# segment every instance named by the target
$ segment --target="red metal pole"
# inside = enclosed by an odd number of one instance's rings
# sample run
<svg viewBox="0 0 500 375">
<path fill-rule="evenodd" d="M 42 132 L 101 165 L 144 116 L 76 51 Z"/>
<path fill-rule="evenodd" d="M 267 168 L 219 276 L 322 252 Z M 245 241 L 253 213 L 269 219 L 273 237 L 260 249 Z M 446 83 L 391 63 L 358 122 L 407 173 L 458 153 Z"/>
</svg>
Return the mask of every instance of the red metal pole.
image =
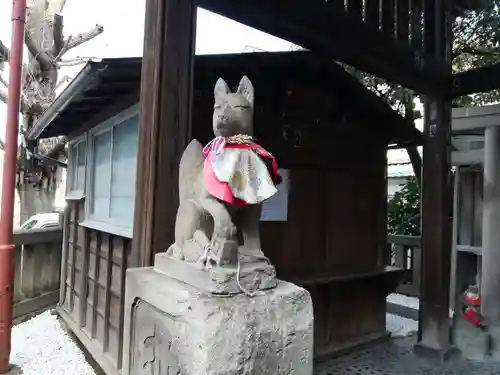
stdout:
<svg viewBox="0 0 500 375">
<path fill-rule="evenodd" d="M 6 373 L 9 369 L 9 362 L 11 347 L 12 313 L 13 267 L 13 252 L 15 247 L 12 243 L 15 192 L 16 164 L 18 144 L 19 119 L 21 92 L 22 65 L 26 7 L 26 0 L 13 0 L 12 11 L 12 21 L 11 52 L 9 58 L 9 79 L 6 128 L 4 155 L 0 221 L 0 374 Z"/>
</svg>

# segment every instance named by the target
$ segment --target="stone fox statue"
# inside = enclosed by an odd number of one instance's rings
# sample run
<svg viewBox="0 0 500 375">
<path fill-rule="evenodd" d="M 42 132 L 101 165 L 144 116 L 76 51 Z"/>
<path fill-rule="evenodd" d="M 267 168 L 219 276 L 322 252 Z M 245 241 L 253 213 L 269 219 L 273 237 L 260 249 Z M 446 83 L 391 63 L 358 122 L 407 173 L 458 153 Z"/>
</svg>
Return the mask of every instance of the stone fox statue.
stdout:
<svg viewBox="0 0 500 375">
<path fill-rule="evenodd" d="M 262 202 L 276 193 L 276 185 L 281 182 L 275 158 L 253 140 L 253 122 L 254 88 L 248 77 L 243 77 L 236 92 L 232 93 L 226 82 L 222 78 L 217 81 L 214 92 L 215 100 L 213 116 L 213 130 L 216 138 L 203 148 L 199 142 L 194 139 L 187 147 L 180 161 L 179 184 L 180 204 L 177 215 L 175 231 L 175 242 L 167 252 L 172 257 L 192 263 L 196 262 L 207 268 L 222 266 L 239 267 L 238 247 L 241 243 L 246 262 L 255 262 L 266 261 L 260 245 L 259 228 Z"/>
</svg>

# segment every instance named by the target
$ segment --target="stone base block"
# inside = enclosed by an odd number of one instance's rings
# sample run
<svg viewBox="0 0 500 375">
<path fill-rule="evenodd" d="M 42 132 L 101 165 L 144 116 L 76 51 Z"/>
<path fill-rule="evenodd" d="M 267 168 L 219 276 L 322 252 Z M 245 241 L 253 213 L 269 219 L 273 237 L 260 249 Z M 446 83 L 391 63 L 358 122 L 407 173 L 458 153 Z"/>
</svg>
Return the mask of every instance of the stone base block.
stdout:
<svg viewBox="0 0 500 375">
<path fill-rule="evenodd" d="M 5 375 L 22 375 L 23 373 L 22 369 L 16 365 L 10 365 L 10 366 L 6 373 L 2 373 Z"/>
<path fill-rule="evenodd" d="M 279 281 L 278 286 L 254 297 L 239 294 L 232 296 L 215 296 L 178 281 L 151 268 L 127 270 L 126 287 L 123 375 L 160 374 L 206 375 L 282 375 L 288 374 L 313 375 L 313 309 L 311 297 L 307 291 L 292 284 Z"/>
<path fill-rule="evenodd" d="M 460 358 L 461 354 L 460 350 L 453 346 L 449 346 L 445 348 L 434 348 L 421 344 L 423 343 L 418 342 L 414 347 L 414 353 L 418 356 L 429 360 L 433 360 L 440 364 L 458 359 Z"/>
<path fill-rule="evenodd" d="M 248 291 L 266 290 L 277 286 L 276 272 L 275 267 L 265 262 L 251 263 L 250 264 L 242 262 L 240 266 L 239 279 L 239 286 L 238 283 L 238 271 L 237 267 L 215 267 L 211 269 L 202 269 L 196 264 L 178 260 L 164 253 L 160 253 L 155 256 L 155 270 L 179 281 L 184 282 L 201 290 L 215 294 L 235 294 L 242 293 L 240 285 Z"/>
</svg>

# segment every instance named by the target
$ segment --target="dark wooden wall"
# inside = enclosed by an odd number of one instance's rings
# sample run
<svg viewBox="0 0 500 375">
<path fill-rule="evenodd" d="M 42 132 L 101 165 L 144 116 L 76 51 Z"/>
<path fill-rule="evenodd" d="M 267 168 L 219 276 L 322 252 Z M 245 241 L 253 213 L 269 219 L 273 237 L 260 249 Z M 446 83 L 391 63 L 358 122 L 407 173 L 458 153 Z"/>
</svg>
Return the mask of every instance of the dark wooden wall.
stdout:
<svg viewBox="0 0 500 375">
<path fill-rule="evenodd" d="M 358 343 L 385 335 L 385 297 L 388 290 L 374 277 L 381 270 L 386 249 L 385 182 L 385 151 L 380 149 L 365 152 L 365 164 L 362 169 L 353 165 L 352 170 L 291 169 L 288 214 L 288 222 L 262 222 L 261 231 L 263 249 L 277 267 L 279 277 L 306 287 L 312 294 L 315 312 L 315 335 L 316 355 L 328 354 Z"/>
<path fill-rule="evenodd" d="M 63 256 L 61 286 L 60 313 L 69 327 L 108 375 L 121 368 L 123 333 L 123 316 L 125 274 L 130 254 L 131 240 L 125 238 L 86 228 L 78 224 L 84 217 L 84 200 L 79 201 L 69 201 L 64 227 Z"/>
<path fill-rule="evenodd" d="M 280 272 L 289 277 L 307 274 L 312 271 L 325 274 L 334 273 L 348 273 L 372 270 L 377 265 L 379 252 L 383 244 L 379 235 L 380 228 L 384 228 L 385 220 L 380 214 L 384 209 L 382 200 L 384 195 L 379 182 L 384 179 L 383 171 L 352 172 L 292 169 L 289 197 L 288 222 L 263 222 L 261 226 L 263 245 L 267 253 L 278 266 Z"/>
</svg>

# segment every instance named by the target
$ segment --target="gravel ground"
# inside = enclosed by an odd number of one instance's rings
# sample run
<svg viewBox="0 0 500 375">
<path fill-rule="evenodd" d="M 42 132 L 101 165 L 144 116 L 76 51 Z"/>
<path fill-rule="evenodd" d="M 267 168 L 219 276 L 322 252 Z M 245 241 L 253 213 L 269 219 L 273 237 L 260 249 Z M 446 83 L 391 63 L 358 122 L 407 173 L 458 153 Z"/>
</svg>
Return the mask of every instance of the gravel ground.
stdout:
<svg viewBox="0 0 500 375">
<path fill-rule="evenodd" d="M 386 314 L 386 326 L 388 331 L 391 332 L 393 337 L 404 337 L 418 330 L 418 323 L 417 321 L 391 314 Z M 412 308 L 418 310 L 419 306 L 419 302 L 418 298 L 397 294 L 390 294 L 387 298 L 387 302 L 389 302 L 400 305 Z"/>
<path fill-rule="evenodd" d="M 84 355 L 75 343 L 63 329 L 56 316 L 47 311 L 27 321 L 13 327 L 12 336 L 12 340 L 11 363 L 20 367 L 22 370 L 23 375 L 95 375 L 95 372 L 87 362 Z"/>
<path fill-rule="evenodd" d="M 387 302 L 389 302 L 412 308 L 418 310 L 419 308 L 419 299 L 415 297 L 411 297 L 399 294 L 393 293 L 394 294 L 390 294 L 387 298 Z"/>
<path fill-rule="evenodd" d="M 387 331 L 391 332 L 392 337 L 403 337 L 407 336 L 411 333 L 418 331 L 418 322 L 416 321 L 391 314 L 386 314 L 386 327 Z"/>
</svg>

